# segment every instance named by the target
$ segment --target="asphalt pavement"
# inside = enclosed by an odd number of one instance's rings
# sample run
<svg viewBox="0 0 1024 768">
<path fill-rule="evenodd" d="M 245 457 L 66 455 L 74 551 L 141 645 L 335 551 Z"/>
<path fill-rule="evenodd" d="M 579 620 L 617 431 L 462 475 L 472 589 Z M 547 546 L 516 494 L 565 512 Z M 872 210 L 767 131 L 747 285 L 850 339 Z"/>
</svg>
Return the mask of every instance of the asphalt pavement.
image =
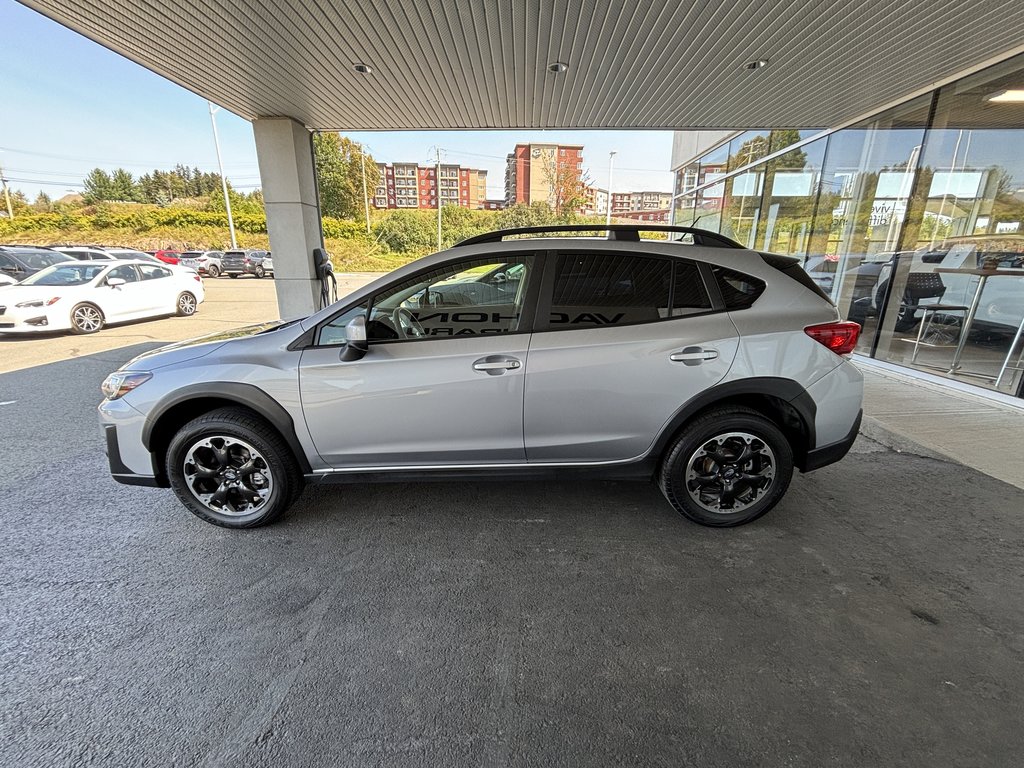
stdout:
<svg viewBox="0 0 1024 768">
<path fill-rule="evenodd" d="M 702 529 L 677 516 L 651 484 L 580 482 L 398 484 L 309 490 L 282 523 L 255 531 L 229 532 L 194 519 L 168 491 L 120 486 L 109 479 L 94 411 L 101 379 L 146 344 L 0 375 L 0 696 L 0 766 L 686 766 L 1011 766 L 1024 754 L 1024 492 L 959 464 L 890 451 L 863 438 L 844 462 L 795 479 L 787 498 L 764 519 L 736 531 Z"/>
</svg>

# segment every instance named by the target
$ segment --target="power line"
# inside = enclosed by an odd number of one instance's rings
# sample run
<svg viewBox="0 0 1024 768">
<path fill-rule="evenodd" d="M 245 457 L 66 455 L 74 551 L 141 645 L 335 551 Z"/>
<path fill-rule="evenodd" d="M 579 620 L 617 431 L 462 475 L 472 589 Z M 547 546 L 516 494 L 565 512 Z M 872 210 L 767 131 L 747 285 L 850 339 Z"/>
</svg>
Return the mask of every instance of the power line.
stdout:
<svg viewBox="0 0 1024 768">
<path fill-rule="evenodd" d="M 33 151 L 0 146 L 0 151 L 16 154 L 56 159 L 89 162 L 93 162 L 126 167 L 134 167 L 157 168 L 168 163 L 167 158 L 154 161 L 131 161 L 94 158 Z M 178 165 L 198 167 L 208 164 L 207 160 L 200 163 L 193 162 L 189 163 L 177 162 Z M 258 166 L 258 162 L 243 162 L 236 165 L 240 167 L 252 168 Z"/>
</svg>

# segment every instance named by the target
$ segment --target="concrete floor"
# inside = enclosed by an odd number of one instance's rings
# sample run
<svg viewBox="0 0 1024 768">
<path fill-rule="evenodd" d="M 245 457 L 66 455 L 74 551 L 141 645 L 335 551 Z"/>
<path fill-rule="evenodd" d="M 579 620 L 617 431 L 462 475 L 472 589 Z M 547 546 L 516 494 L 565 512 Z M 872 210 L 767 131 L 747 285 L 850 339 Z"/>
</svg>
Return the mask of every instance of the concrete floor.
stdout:
<svg viewBox="0 0 1024 768">
<path fill-rule="evenodd" d="M 673 513 L 653 485 L 608 483 L 454 484 L 370 486 L 308 491 L 283 523 L 251 532 L 227 532 L 196 520 L 166 491 L 118 486 L 109 479 L 93 411 L 102 377 L 141 349 L 140 345 L 0 375 L 0 518 L 0 764 L 7 766 L 424 766 L 509 765 L 808 766 L 1010 766 L 1024 754 L 1024 516 L 1024 492 L 958 464 L 890 451 L 864 439 L 844 462 L 795 479 L 787 499 L 765 518 L 740 530 L 716 531 L 691 525 Z"/>
</svg>

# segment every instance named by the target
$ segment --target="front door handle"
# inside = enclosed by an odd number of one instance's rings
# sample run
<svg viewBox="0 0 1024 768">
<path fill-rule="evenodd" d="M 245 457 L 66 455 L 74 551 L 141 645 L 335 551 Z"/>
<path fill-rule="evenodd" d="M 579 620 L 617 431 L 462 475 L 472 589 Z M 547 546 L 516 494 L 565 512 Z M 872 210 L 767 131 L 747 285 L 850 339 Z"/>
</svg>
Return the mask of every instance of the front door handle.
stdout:
<svg viewBox="0 0 1024 768">
<path fill-rule="evenodd" d="M 670 360 L 674 362 L 682 362 L 686 365 L 691 366 L 699 365 L 705 361 L 713 360 L 718 358 L 718 352 L 713 349 L 707 349 L 697 346 L 691 346 L 670 355 Z"/>
<path fill-rule="evenodd" d="M 475 361 L 472 366 L 474 370 L 486 373 L 490 375 L 500 375 L 509 370 L 514 370 L 520 368 L 521 364 L 520 360 L 511 357 L 493 356 L 489 356 Z"/>
</svg>

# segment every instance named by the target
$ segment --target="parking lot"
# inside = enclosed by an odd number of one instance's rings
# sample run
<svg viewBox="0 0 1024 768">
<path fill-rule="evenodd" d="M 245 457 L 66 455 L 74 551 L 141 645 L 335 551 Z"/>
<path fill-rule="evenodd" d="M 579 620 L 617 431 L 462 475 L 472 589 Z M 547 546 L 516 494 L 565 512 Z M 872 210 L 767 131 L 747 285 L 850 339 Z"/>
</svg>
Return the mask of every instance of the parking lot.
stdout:
<svg viewBox="0 0 1024 768">
<path fill-rule="evenodd" d="M 579 482 L 397 484 L 308 490 L 284 522 L 264 529 L 232 533 L 195 520 L 167 491 L 116 485 L 109 477 L 94 411 L 103 377 L 130 357 L 161 342 L 275 314 L 271 281 L 207 281 L 210 299 L 200 315 L 110 329 L 96 335 L 2 342 L 4 371 L 0 376 L 0 520 L 6 533 L 0 546 L 0 764 L 13 766 L 142 765 L 690 765 L 719 766 L 1014 765 L 1024 748 L 1019 716 L 1024 690 L 1024 492 L 957 464 L 893 452 L 865 439 L 840 463 L 795 479 L 790 494 L 770 515 L 740 530 L 710 530 L 687 523 L 673 512 L 653 485 Z"/>
</svg>

